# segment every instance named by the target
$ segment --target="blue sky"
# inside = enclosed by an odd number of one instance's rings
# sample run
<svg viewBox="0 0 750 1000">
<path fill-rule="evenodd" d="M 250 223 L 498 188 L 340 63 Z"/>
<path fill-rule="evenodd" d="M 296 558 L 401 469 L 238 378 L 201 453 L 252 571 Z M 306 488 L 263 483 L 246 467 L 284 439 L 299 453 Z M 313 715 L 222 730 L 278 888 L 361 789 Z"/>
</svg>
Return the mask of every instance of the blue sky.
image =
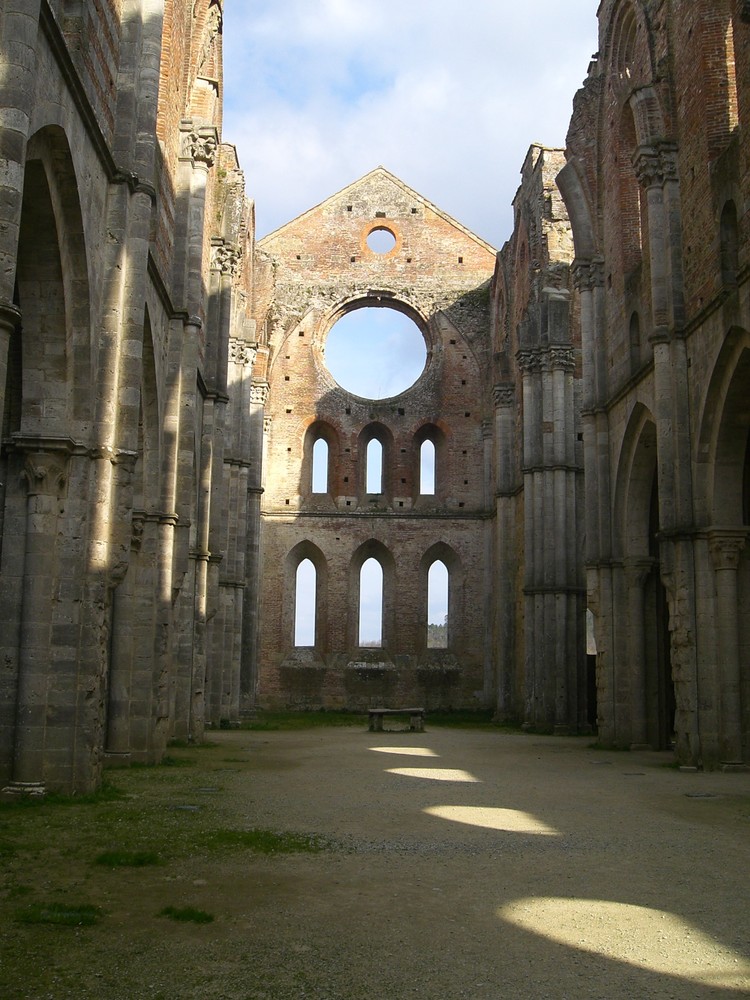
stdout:
<svg viewBox="0 0 750 1000">
<path fill-rule="evenodd" d="M 529 145 L 564 146 L 574 95 L 585 79 L 590 58 L 597 48 L 596 0 L 535 0 L 525 3 L 493 0 L 227 0 L 223 30 L 225 98 L 223 139 L 236 145 L 249 196 L 255 201 L 258 238 L 268 234 L 380 165 L 498 249 L 512 234 L 512 202 Z M 371 328 L 349 336 L 349 349 L 331 333 L 326 351 L 334 378 L 359 395 L 382 396 L 402 390 L 389 380 L 412 364 L 416 378 L 424 362 L 424 350 L 397 325 L 405 318 L 391 310 L 362 309 L 344 318 L 358 323 L 371 318 Z M 371 391 L 355 380 L 363 369 L 374 375 Z M 375 349 L 370 360 L 362 358 L 363 343 L 372 341 Z M 430 613 L 440 621 L 445 611 L 434 608 Z"/>
<path fill-rule="evenodd" d="M 225 97 L 224 139 L 236 144 L 249 195 L 256 201 L 258 236 L 274 230 L 380 164 L 499 249 L 513 226 L 511 204 L 526 151 L 532 142 L 563 146 L 574 93 L 584 79 L 591 54 L 596 50 L 596 0 L 537 0 L 526 4 L 495 0 L 245 0 L 225 4 L 224 31 Z"/>
</svg>

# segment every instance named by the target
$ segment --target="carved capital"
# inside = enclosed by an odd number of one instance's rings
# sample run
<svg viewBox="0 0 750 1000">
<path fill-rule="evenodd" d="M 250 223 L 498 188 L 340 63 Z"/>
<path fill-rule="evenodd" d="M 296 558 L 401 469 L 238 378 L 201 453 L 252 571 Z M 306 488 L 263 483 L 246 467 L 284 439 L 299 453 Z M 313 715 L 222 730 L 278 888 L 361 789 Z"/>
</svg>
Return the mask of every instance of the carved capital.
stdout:
<svg viewBox="0 0 750 1000">
<path fill-rule="evenodd" d="M 633 166 L 639 183 L 643 188 L 662 187 L 666 182 L 676 180 L 678 176 L 676 149 L 672 144 L 664 143 L 659 145 L 647 146 L 639 146 L 633 157 Z"/>
<path fill-rule="evenodd" d="M 253 366 L 257 352 L 257 348 L 241 339 L 233 337 L 229 339 L 229 348 L 228 352 L 229 362 L 243 366 L 248 365 Z"/>
<path fill-rule="evenodd" d="M 575 357 L 573 348 L 565 345 L 552 345 L 547 347 L 519 351 L 516 356 L 519 367 L 524 374 L 558 371 L 573 371 L 575 367 Z"/>
<path fill-rule="evenodd" d="M 626 559 L 623 565 L 626 580 L 629 587 L 642 588 L 658 562 L 654 558 L 638 558 Z"/>
<path fill-rule="evenodd" d="M 217 130 L 211 126 L 198 128 L 190 128 L 183 132 L 183 156 L 192 159 L 194 164 L 202 163 L 209 167 L 214 165 L 218 143 Z"/>
<path fill-rule="evenodd" d="M 269 416 L 265 416 L 263 422 L 263 429 L 266 434 L 270 433 L 272 422 L 272 418 Z M 250 488 L 248 492 L 251 492 Z M 263 492 L 261 489 L 259 492 Z"/>
<path fill-rule="evenodd" d="M 604 288 L 604 265 L 601 259 L 587 260 L 576 259 L 571 266 L 572 277 L 574 286 L 579 292 L 590 291 L 597 287 Z"/>
<path fill-rule="evenodd" d="M 708 534 L 709 546 L 715 571 L 728 570 L 736 571 L 739 565 L 741 554 L 746 542 L 747 532 L 741 529 L 722 529 L 718 528 L 711 530 Z"/>
<path fill-rule="evenodd" d="M 211 266 L 213 270 L 218 270 L 224 275 L 231 277 L 235 277 L 240 268 L 242 260 L 242 254 L 240 248 L 232 244 L 222 242 L 216 245 L 212 248 L 212 261 Z"/>
<path fill-rule="evenodd" d="M 28 496 L 41 495 L 60 499 L 64 494 L 67 478 L 67 471 L 69 455 L 58 452 L 27 452 L 24 457 L 24 466 L 22 477 L 26 483 Z"/>
<path fill-rule="evenodd" d="M 516 395 L 515 385 L 508 383 L 500 383 L 493 386 L 493 401 L 496 408 L 507 407 L 512 407 L 515 405 Z"/>
<path fill-rule="evenodd" d="M 269 393 L 269 388 L 268 383 L 262 382 L 252 383 L 250 394 L 250 403 L 265 406 Z"/>
</svg>

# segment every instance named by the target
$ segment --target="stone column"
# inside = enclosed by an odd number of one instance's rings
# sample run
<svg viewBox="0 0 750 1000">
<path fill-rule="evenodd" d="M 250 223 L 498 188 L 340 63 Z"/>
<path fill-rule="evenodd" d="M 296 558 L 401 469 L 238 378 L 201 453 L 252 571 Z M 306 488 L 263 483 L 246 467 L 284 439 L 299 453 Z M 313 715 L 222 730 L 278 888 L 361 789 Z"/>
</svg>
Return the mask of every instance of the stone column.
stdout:
<svg viewBox="0 0 750 1000">
<path fill-rule="evenodd" d="M 657 564 L 656 560 L 649 558 L 635 558 L 626 560 L 624 567 L 628 598 L 627 603 L 628 627 L 628 653 L 630 664 L 630 697 L 631 717 L 630 746 L 631 750 L 649 749 L 646 702 L 645 617 L 645 583 Z"/>
<path fill-rule="evenodd" d="M 58 526 L 61 504 L 66 492 L 68 469 L 73 443 L 64 439 L 18 440 L 14 443 L 25 452 L 23 476 L 27 487 L 27 502 L 20 638 L 19 675 L 17 692 L 15 750 L 12 783 L 3 791 L 31 794 L 44 794 L 49 779 L 64 784 L 71 776 L 65 772 L 70 761 L 57 758 L 47 745 L 48 692 L 51 684 L 49 659 L 55 586 L 58 574 Z M 67 704 L 62 699 L 59 678 L 55 714 L 69 716 L 72 724 L 76 710 L 76 690 L 67 690 Z"/>
<path fill-rule="evenodd" d="M 258 661 L 260 609 L 261 553 L 261 504 L 265 450 L 265 440 L 270 430 L 270 418 L 264 417 L 264 408 L 268 397 L 269 387 L 266 381 L 258 381 L 251 384 L 248 428 L 250 464 L 248 472 L 247 499 L 248 503 L 245 569 L 246 576 L 245 609 L 242 626 L 243 632 L 241 672 L 241 709 L 246 713 L 252 712 L 255 705 L 259 675 Z"/>
<path fill-rule="evenodd" d="M 496 536 L 493 593 L 495 603 L 494 614 L 496 689 L 496 716 L 500 722 L 513 718 L 519 707 L 516 703 L 518 693 L 515 689 L 516 619 L 516 570 L 521 558 L 516 546 L 516 522 L 515 511 L 517 482 L 515 473 L 517 456 L 515 427 L 516 423 L 516 397 L 514 383 L 505 383 L 493 387 L 495 414 Z"/>
<path fill-rule="evenodd" d="M 0 325 L 4 320 L 8 309 L 12 310 L 24 182 L 24 175 L 32 109 L 35 95 L 36 51 L 40 12 L 40 0 L 4 0 L 2 16 L 2 45 L 0 49 L 0 131 L 4 137 L 0 154 Z M 0 383 L 4 392 L 4 378 Z"/>
<path fill-rule="evenodd" d="M 742 763 L 742 730 L 741 671 L 739 647 L 738 596 L 737 573 L 747 534 L 745 530 L 715 528 L 709 532 L 709 543 L 713 561 L 716 585 L 716 620 L 719 643 L 719 655 L 720 724 L 719 743 L 722 763 L 730 765 Z"/>
</svg>

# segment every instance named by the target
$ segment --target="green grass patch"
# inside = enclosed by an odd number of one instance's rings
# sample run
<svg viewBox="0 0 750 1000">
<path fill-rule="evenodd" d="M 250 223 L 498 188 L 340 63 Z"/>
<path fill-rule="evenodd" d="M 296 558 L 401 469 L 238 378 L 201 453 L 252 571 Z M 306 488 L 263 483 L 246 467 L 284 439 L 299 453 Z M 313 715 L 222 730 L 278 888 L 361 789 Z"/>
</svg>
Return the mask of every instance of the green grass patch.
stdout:
<svg viewBox="0 0 750 1000">
<path fill-rule="evenodd" d="M 219 850 L 244 849 L 266 854 L 283 853 L 316 853 L 324 849 L 327 845 L 323 839 L 312 835 L 289 832 L 279 832 L 265 829 L 256 828 L 245 831 L 225 829 L 209 831 L 203 840 L 203 845 L 210 849 Z"/>
<path fill-rule="evenodd" d="M 35 808 L 52 805 L 57 806 L 85 806 L 106 804 L 117 801 L 123 797 L 123 793 L 119 787 L 105 780 L 102 784 L 101 788 L 94 792 L 72 795 L 65 795 L 53 792 L 43 795 L 23 795 L 0 801 L 0 813 L 9 812 L 20 809 Z"/>
<path fill-rule="evenodd" d="M 361 727 L 367 715 L 366 711 L 359 713 L 332 711 L 268 712 L 258 712 L 254 719 L 241 723 L 241 730 L 262 731 L 288 731 L 327 727 Z"/>
<path fill-rule="evenodd" d="M 32 903 L 22 909 L 16 911 L 15 917 L 18 922 L 26 924 L 48 924 L 79 927 L 92 925 L 98 922 L 102 916 L 102 911 L 98 907 L 88 904 L 40 903 Z"/>
<path fill-rule="evenodd" d="M 167 917 L 175 921 L 190 922 L 201 924 L 209 923 L 214 921 L 214 916 L 206 911 L 191 907 L 185 907 L 179 908 L 171 906 L 167 906 L 160 911 L 158 915 Z"/>
<path fill-rule="evenodd" d="M 203 750 L 215 748 L 219 744 L 209 741 L 196 742 L 188 740 L 180 739 L 175 738 L 175 739 L 170 740 L 168 744 L 169 748 L 178 749 Z"/>
<path fill-rule="evenodd" d="M 142 867 L 161 864 L 161 857 L 157 852 L 149 851 L 110 850 L 102 853 L 96 857 L 95 863 L 107 867 Z"/>
</svg>

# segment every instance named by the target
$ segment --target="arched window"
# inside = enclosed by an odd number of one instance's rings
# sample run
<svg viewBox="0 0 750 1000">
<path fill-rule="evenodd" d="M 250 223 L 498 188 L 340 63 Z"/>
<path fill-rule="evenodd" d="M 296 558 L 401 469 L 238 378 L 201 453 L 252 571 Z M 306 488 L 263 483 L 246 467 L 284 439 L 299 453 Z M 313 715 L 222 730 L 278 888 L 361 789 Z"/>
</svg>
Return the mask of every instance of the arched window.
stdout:
<svg viewBox="0 0 750 1000">
<path fill-rule="evenodd" d="M 435 649 L 440 648 L 444 649 L 448 647 L 449 574 L 446 565 L 440 559 L 436 559 L 431 565 L 428 572 L 428 609 L 427 632 L 427 647 Z"/>
<path fill-rule="evenodd" d="M 300 562 L 296 570 L 295 585 L 295 602 L 294 643 L 295 647 L 315 646 L 316 592 L 317 575 L 314 564 L 310 559 L 306 558 Z"/>
<path fill-rule="evenodd" d="M 359 588 L 359 607 L 358 644 L 362 647 L 381 647 L 383 643 L 383 570 L 381 565 L 375 557 L 370 557 L 363 564 L 360 571 Z"/>
<path fill-rule="evenodd" d="M 383 470 L 383 448 L 381 443 L 377 438 L 373 438 L 367 443 L 366 454 L 366 487 L 365 492 L 368 494 L 379 494 L 383 492 L 382 488 Z"/>
<path fill-rule="evenodd" d="M 435 495 L 436 467 L 435 463 L 436 455 L 434 441 L 425 438 L 420 447 L 419 480 L 419 491 L 420 495 Z"/>
<path fill-rule="evenodd" d="M 328 461 L 329 451 L 328 442 L 321 436 L 314 441 L 312 455 L 312 493 L 317 494 L 323 494 L 328 492 Z"/>
</svg>

